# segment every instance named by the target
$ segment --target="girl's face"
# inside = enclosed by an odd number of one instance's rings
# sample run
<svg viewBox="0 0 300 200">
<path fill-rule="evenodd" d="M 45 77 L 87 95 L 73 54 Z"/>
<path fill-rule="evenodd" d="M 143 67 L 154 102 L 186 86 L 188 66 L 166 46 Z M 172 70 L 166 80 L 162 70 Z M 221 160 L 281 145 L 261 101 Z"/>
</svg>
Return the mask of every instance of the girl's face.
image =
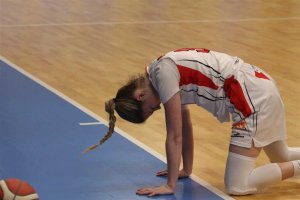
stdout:
<svg viewBox="0 0 300 200">
<path fill-rule="evenodd" d="M 143 116 L 145 120 L 149 118 L 155 111 L 160 109 L 161 108 L 160 106 L 161 102 L 159 98 L 153 92 L 153 91 L 146 89 L 137 89 L 134 93 L 134 95 L 137 100 L 142 102 L 142 104 Z"/>
<path fill-rule="evenodd" d="M 157 98 L 154 94 L 148 93 L 146 93 L 144 97 L 144 100 L 142 104 L 143 115 L 145 120 L 149 118 L 155 111 L 160 109 L 161 108 L 160 106 L 161 102 L 159 98 Z"/>
</svg>

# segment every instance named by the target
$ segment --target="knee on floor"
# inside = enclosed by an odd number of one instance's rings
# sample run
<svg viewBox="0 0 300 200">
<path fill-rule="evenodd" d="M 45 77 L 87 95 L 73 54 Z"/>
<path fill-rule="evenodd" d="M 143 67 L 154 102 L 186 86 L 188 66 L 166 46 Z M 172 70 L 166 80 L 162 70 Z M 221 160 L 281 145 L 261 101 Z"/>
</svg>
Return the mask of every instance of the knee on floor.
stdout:
<svg viewBox="0 0 300 200">
<path fill-rule="evenodd" d="M 251 188 L 246 186 L 236 185 L 237 186 L 233 185 L 227 185 L 225 186 L 226 192 L 230 195 L 248 195 L 257 193 L 257 189 L 255 188 Z"/>
</svg>

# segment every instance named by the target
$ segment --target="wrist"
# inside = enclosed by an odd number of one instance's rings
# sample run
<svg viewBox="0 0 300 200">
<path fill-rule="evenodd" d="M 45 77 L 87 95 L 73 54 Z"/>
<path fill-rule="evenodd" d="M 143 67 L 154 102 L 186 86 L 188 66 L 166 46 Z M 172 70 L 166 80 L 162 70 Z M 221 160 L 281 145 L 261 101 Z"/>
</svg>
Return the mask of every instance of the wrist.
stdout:
<svg viewBox="0 0 300 200">
<path fill-rule="evenodd" d="M 190 176 L 192 174 L 192 170 L 191 169 L 189 170 L 184 169 L 185 174 L 188 176 Z"/>
<path fill-rule="evenodd" d="M 171 183 L 167 182 L 166 187 L 174 192 L 176 187 L 176 183 Z"/>
</svg>

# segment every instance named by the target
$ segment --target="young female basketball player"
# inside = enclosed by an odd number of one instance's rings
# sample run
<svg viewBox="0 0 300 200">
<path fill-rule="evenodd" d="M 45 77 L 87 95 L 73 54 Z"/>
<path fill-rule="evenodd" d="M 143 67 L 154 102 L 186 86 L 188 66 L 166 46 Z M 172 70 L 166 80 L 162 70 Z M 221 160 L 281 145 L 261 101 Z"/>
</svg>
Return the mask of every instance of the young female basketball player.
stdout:
<svg viewBox="0 0 300 200">
<path fill-rule="evenodd" d="M 148 66 L 145 75 L 140 75 L 118 90 L 116 97 L 106 102 L 106 110 L 110 115 L 108 132 L 99 144 L 92 146 L 89 150 L 93 149 L 104 142 L 113 134 L 116 118 L 114 114 L 114 109 L 124 119 L 134 123 L 142 123 L 156 111 L 160 108 L 160 103 L 164 105 L 167 131 L 166 147 L 167 157 L 167 170 L 158 172 L 159 176 L 167 175 L 167 183 L 158 187 L 144 188 L 137 190 L 137 194 L 150 196 L 162 194 L 172 194 L 175 190 L 177 179 L 181 177 L 186 177 L 191 174 L 193 161 L 193 135 L 189 112 L 186 104 L 197 104 L 212 113 L 220 122 L 229 121 L 230 113 L 233 122 L 225 175 L 225 185 L 228 193 L 234 195 L 243 195 L 252 194 L 269 185 L 300 174 L 300 148 L 291 148 L 286 145 L 285 140 L 286 136 L 284 107 L 278 91 L 272 78 L 260 69 L 255 66 L 245 63 L 242 59 L 206 49 L 190 48 L 185 48 L 170 52 L 155 60 Z M 272 163 L 255 168 L 255 160 L 263 148 Z M 182 155 L 183 161 L 183 169 L 179 170 Z"/>
</svg>

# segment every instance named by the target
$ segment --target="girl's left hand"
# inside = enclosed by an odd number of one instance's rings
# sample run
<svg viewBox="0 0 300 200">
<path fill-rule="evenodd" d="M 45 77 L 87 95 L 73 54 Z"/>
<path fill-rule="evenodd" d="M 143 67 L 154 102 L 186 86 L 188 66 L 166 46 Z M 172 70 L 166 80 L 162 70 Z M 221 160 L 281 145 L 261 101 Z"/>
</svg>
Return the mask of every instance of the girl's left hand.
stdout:
<svg viewBox="0 0 300 200">
<path fill-rule="evenodd" d="M 147 195 L 149 197 L 158 195 L 162 195 L 173 194 L 174 192 L 172 188 L 166 184 L 164 185 L 162 185 L 158 187 L 154 187 L 142 188 L 137 190 L 136 194 L 141 195 Z"/>
</svg>

